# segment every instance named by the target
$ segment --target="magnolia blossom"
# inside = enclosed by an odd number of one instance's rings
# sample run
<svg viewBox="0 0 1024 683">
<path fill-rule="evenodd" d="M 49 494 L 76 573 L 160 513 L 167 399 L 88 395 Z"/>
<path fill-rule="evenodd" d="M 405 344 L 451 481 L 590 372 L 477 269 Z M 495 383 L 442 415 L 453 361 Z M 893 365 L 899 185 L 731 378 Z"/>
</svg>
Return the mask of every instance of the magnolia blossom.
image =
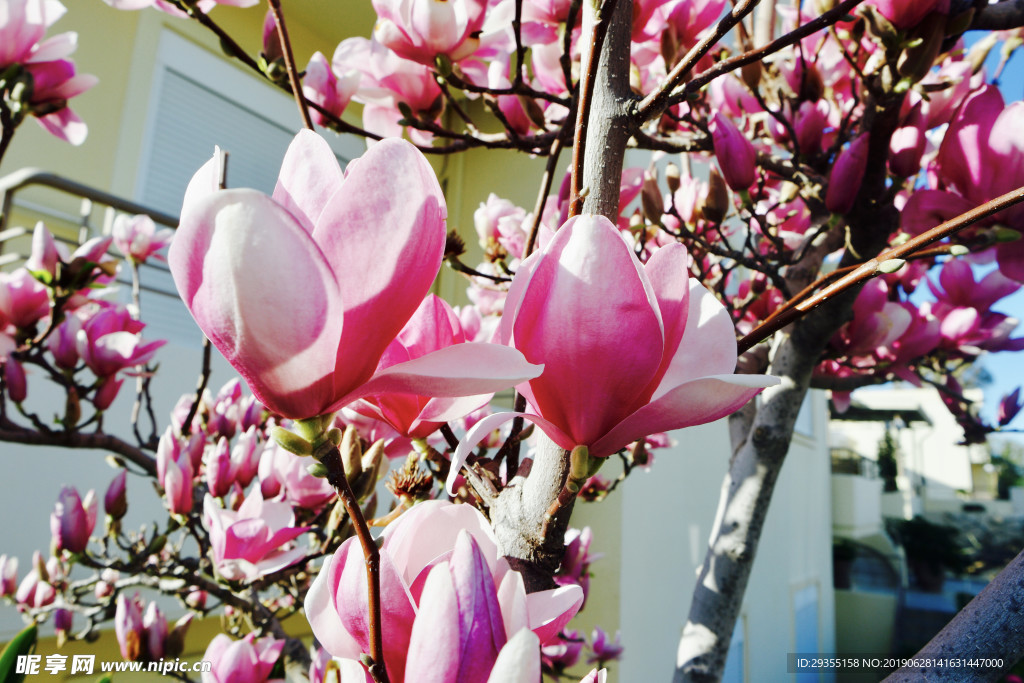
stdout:
<svg viewBox="0 0 1024 683">
<path fill-rule="evenodd" d="M 87 127 L 67 105 L 67 100 L 91 88 L 98 81 L 94 76 L 75 73 L 74 63 L 67 57 L 74 52 L 77 42 L 77 33 L 69 32 L 43 40 L 46 30 L 66 12 L 66 8 L 57 0 L 5 0 L 0 13 L 0 72 L 21 65 L 31 80 L 32 87 L 27 90 L 29 98 L 26 103 L 39 122 L 48 132 L 75 145 L 81 144 L 86 137 Z"/>
<path fill-rule="evenodd" d="M 330 63 L 322 53 L 317 51 L 312 56 L 306 69 L 302 84 L 303 93 L 307 100 L 321 106 L 333 115 L 340 117 L 348 105 L 359 86 L 361 75 L 357 70 L 350 70 L 339 76 L 334 73 Z M 328 120 L 317 109 L 310 109 L 310 115 L 315 124 L 325 126 Z"/>
<path fill-rule="evenodd" d="M 541 368 L 527 364 L 520 354 L 499 345 L 467 344 L 448 348 L 377 371 L 381 357 L 423 300 L 437 273 L 444 251 L 446 212 L 442 192 L 428 163 L 413 146 L 400 140 L 382 140 L 342 173 L 326 141 L 305 130 L 290 144 L 273 197 L 248 189 L 214 191 L 212 161 L 196 174 L 186 193 L 180 226 L 168 258 L 178 290 L 200 327 L 247 382 L 260 401 L 283 416 L 301 419 L 330 413 L 360 398 L 388 393 L 451 397 L 493 392 L 538 374 Z"/>
<path fill-rule="evenodd" d="M 63 486 L 55 508 L 50 519 L 50 525 L 55 547 L 74 553 L 82 553 L 88 544 L 89 538 L 95 527 L 98 509 L 98 500 L 93 490 L 89 491 L 83 500 L 73 486 Z"/>
<path fill-rule="evenodd" d="M 283 502 L 264 500 L 261 490 L 257 487 L 250 492 L 237 511 L 221 508 L 209 493 L 204 500 L 203 524 L 210 532 L 211 551 L 218 573 L 228 580 L 252 580 L 289 566 L 300 560 L 307 551 L 303 548 L 281 548 L 311 528 L 296 526 L 291 506 Z"/>
<path fill-rule="evenodd" d="M 373 32 L 376 40 L 402 57 L 432 67 L 438 55 L 444 55 L 454 62 L 460 60 L 474 53 L 480 45 L 480 33 L 483 27 L 487 5 L 486 0 L 373 0 L 373 6 L 379 17 Z"/>
<path fill-rule="evenodd" d="M 283 449 L 275 443 L 271 443 L 264 450 L 258 464 L 259 482 L 263 497 L 267 499 L 278 496 L 283 500 L 298 507 L 313 509 L 317 509 L 336 497 L 336 492 L 325 478 L 313 476 L 308 470 L 310 459 L 299 457 Z"/>
<path fill-rule="evenodd" d="M 688 276 L 686 250 L 680 243 L 662 247 L 643 266 L 607 218 L 586 216 L 569 220 L 546 247 L 522 262 L 511 285 L 500 327 L 501 339 L 522 351 L 529 361 L 545 363 L 545 374 L 518 387 L 536 413 L 528 416 L 557 444 L 566 450 L 585 444 L 592 456 L 604 457 L 649 434 L 712 421 L 735 411 L 763 389 L 779 382 L 773 376 L 732 374 L 737 357 L 734 327 L 727 311 L 703 285 Z M 450 488 L 463 461 L 478 440 L 514 414 L 506 413 L 483 418 L 464 438 L 455 454 L 448 483 Z"/>
<path fill-rule="evenodd" d="M 32 276 L 27 269 L 22 268 L 10 273 L 0 273 L 0 330 L 8 324 L 20 329 L 29 329 L 43 318 L 49 315 L 50 307 L 49 290 Z"/>
<path fill-rule="evenodd" d="M 165 228 L 157 231 L 153 219 L 143 214 L 132 216 L 120 213 L 114 221 L 112 232 L 113 242 L 124 255 L 136 263 L 142 263 L 152 256 L 165 260 L 157 253 L 171 242 L 175 231 L 171 228 Z"/>
<path fill-rule="evenodd" d="M 368 397 L 354 404 L 351 408 L 365 415 L 387 422 L 401 435 L 416 438 L 426 437 L 444 423 L 460 418 L 486 404 L 493 394 L 449 398 L 434 398 L 406 393 L 391 393 Z M 467 343 L 459 318 L 451 307 L 436 295 L 428 294 L 404 328 L 387 348 L 378 366 L 378 373 L 396 364 L 413 360 L 442 349 Z"/>
<path fill-rule="evenodd" d="M 210 643 L 201 659 L 212 663 L 212 671 L 202 672 L 202 683 L 235 683 L 243 681 L 247 683 L 266 683 L 285 645 L 285 641 L 276 639 L 270 636 L 258 639 L 252 633 L 240 640 L 234 641 L 225 634 L 217 634 Z"/>
<path fill-rule="evenodd" d="M 489 523 L 476 508 L 439 501 L 420 502 L 384 530 L 380 568 L 385 662 L 391 681 L 437 680 L 453 683 L 502 680 L 498 674 L 521 671 L 525 681 L 540 681 L 539 645 L 553 640 L 578 609 L 583 598 L 579 585 L 526 594 L 522 577 L 500 556 Z M 358 540 L 350 538 L 326 561 L 306 596 L 305 611 L 316 638 L 332 656 L 357 661 L 361 652 L 369 652 L 365 562 Z"/>
</svg>

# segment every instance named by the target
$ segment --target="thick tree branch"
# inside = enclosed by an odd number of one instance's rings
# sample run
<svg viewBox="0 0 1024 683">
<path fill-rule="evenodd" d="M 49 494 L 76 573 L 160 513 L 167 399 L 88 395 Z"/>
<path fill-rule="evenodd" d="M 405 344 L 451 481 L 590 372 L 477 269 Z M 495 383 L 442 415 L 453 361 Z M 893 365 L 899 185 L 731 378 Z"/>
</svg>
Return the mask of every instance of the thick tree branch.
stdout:
<svg viewBox="0 0 1024 683">
<path fill-rule="evenodd" d="M 986 5 L 976 10 L 970 26 L 971 30 L 1010 30 L 1024 26 L 1024 0 L 1003 0 L 995 4 Z"/>
<path fill-rule="evenodd" d="M 138 466 L 151 476 L 156 476 L 155 460 L 140 449 L 114 436 L 99 432 L 88 433 L 55 431 L 44 433 L 24 428 L 4 418 L 0 422 L 0 442 L 6 442 L 77 449 L 91 449 L 106 450 L 121 456 Z"/>
<path fill-rule="evenodd" d="M 910 667 L 898 670 L 885 679 L 885 683 L 908 683 L 915 681 L 979 682 L 1000 680 L 1024 654 L 1024 552 L 1022 552 L 966 606 L 918 653 L 917 658 L 947 658 L 961 660 L 998 658 L 1005 664 L 999 668 L 938 668 Z"/>
</svg>

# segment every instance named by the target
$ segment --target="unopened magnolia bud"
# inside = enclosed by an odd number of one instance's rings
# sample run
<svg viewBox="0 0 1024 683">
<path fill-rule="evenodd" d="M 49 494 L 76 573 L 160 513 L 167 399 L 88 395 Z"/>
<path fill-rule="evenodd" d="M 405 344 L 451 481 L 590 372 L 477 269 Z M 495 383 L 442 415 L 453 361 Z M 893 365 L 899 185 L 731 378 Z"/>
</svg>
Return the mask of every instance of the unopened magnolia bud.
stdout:
<svg viewBox="0 0 1024 683">
<path fill-rule="evenodd" d="M 312 444 L 307 440 L 300 436 L 280 426 L 275 426 L 271 431 L 271 436 L 276 443 L 286 450 L 297 455 L 304 456 L 312 454 L 313 450 Z"/>
<path fill-rule="evenodd" d="M 306 468 L 307 470 L 312 476 L 320 478 L 326 478 L 328 474 L 328 470 L 322 463 L 318 462 L 314 462 Z"/>
<path fill-rule="evenodd" d="M 952 245 L 949 249 L 949 253 L 953 256 L 963 256 L 967 255 L 970 251 L 966 246 L 962 245 Z"/>
<path fill-rule="evenodd" d="M 354 426 L 350 424 L 346 428 L 339 447 L 346 478 L 351 482 L 358 478 L 362 471 L 362 466 L 361 462 L 362 454 L 362 450 L 361 441 L 357 431 Z"/>
<path fill-rule="evenodd" d="M 668 188 L 673 194 L 679 190 L 681 183 L 681 172 L 679 168 L 676 164 L 669 162 L 665 169 L 665 177 Z"/>
<path fill-rule="evenodd" d="M 1020 231 L 1006 227 L 1001 226 L 996 228 L 994 232 L 995 240 L 998 243 L 1014 242 L 1020 240 L 1022 236 Z"/>
<path fill-rule="evenodd" d="M 894 258 L 892 259 L 888 259 L 878 264 L 876 271 L 881 273 L 888 274 L 894 273 L 901 269 L 905 265 L 906 261 L 904 259 Z"/>
<path fill-rule="evenodd" d="M 117 520 L 121 519 L 126 513 L 127 509 L 126 488 L 126 470 L 121 470 L 110 483 L 104 497 L 104 510 L 112 519 Z"/>
<path fill-rule="evenodd" d="M 725 217 L 729 209 L 729 192 L 725 182 L 717 169 L 712 168 L 709 175 L 708 189 L 700 207 L 700 213 L 706 221 L 713 223 L 720 223 Z"/>
<path fill-rule="evenodd" d="M 194 613 L 190 612 L 178 620 L 168 634 L 164 643 L 164 658 L 173 658 L 178 657 L 183 653 L 186 635 L 190 625 L 194 617 Z"/>
<path fill-rule="evenodd" d="M 660 225 L 664 207 L 664 201 L 657 183 L 657 178 L 654 174 L 645 173 L 645 177 L 643 183 L 641 193 L 641 204 L 644 215 L 648 222 L 655 225 Z"/>
</svg>

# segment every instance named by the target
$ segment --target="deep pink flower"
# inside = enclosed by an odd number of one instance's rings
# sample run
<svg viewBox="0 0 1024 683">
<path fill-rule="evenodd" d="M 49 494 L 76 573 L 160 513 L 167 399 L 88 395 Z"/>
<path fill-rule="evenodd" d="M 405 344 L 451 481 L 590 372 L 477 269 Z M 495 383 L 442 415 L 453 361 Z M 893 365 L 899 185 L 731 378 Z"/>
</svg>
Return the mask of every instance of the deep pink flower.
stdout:
<svg viewBox="0 0 1024 683">
<path fill-rule="evenodd" d="M 145 324 L 133 319 L 127 309 L 117 306 L 105 306 L 85 321 L 76 333 L 77 352 L 86 365 L 99 377 L 109 377 L 124 369 L 144 364 L 150 360 L 158 349 L 167 342 L 162 340 L 145 343 L 139 335 Z"/>
<path fill-rule="evenodd" d="M 68 59 L 26 64 L 26 69 L 33 79 L 33 88 L 30 103 L 40 125 L 53 135 L 74 145 L 82 145 L 87 135 L 87 125 L 66 105 L 68 100 L 88 90 L 98 83 L 98 78 L 89 74 L 77 74 L 74 63 Z"/>
<path fill-rule="evenodd" d="M 21 581 L 15 593 L 15 600 L 19 605 L 32 608 L 44 607 L 53 603 L 56 597 L 56 590 L 50 580 L 47 567 L 43 562 L 40 552 L 36 550 L 33 554 L 32 568 Z"/>
<path fill-rule="evenodd" d="M 997 419 L 999 426 L 1006 426 L 1020 412 L 1022 405 L 1020 398 L 1021 388 L 1019 387 L 1012 392 L 1004 396 L 1001 400 L 997 410 Z"/>
<path fill-rule="evenodd" d="M 605 457 L 645 435 L 710 422 L 733 412 L 766 387 L 779 383 L 775 377 L 732 374 L 737 361 L 735 331 L 727 310 L 696 280 L 688 277 L 686 249 L 679 243 L 660 248 L 643 266 L 607 218 L 587 216 L 569 219 L 543 251 L 535 253 L 521 264 L 510 288 L 500 329 L 501 339 L 522 351 L 528 360 L 546 364 L 542 376 L 518 387 L 536 414 L 531 417 L 557 445 L 567 449 L 586 444 L 592 456 Z M 453 458 L 452 479 L 475 442 L 512 416 L 508 413 L 486 417 L 471 429 Z"/>
<path fill-rule="evenodd" d="M 219 634 L 213 638 L 204 654 L 202 660 L 212 663 L 212 670 L 201 674 L 202 683 L 266 683 L 285 645 L 285 641 L 274 639 L 271 635 L 257 640 L 254 633 L 234 642 L 227 634 Z"/>
<path fill-rule="evenodd" d="M 259 577 L 287 567 L 301 559 L 307 551 L 302 548 L 282 549 L 311 527 L 296 527 L 292 507 L 286 503 L 275 501 L 265 501 L 258 486 L 250 492 L 237 511 L 221 508 L 210 494 L 205 497 L 203 521 L 210 534 L 211 549 L 218 574 L 229 580 L 254 580 Z"/>
<path fill-rule="evenodd" d="M 834 213 L 844 214 L 852 208 L 857 195 L 860 189 L 867 166 L 870 138 L 869 133 L 864 133 L 854 140 L 838 154 L 833 166 L 829 179 L 825 203 L 828 210 Z"/>
<path fill-rule="evenodd" d="M 45 42 L 41 47 L 40 43 L 48 27 L 57 21 L 66 12 L 66 8 L 57 0 L 5 0 L 4 11 L 0 18 L 0 69 L 16 64 L 28 62 L 41 48 L 45 48 Z"/>
<path fill-rule="evenodd" d="M 938 12 L 944 14 L 948 14 L 950 7 L 950 0 L 867 0 L 866 4 L 872 5 L 898 29 L 907 29 L 915 26 L 931 12 Z"/>
<path fill-rule="evenodd" d="M 498 345 L 470 344 L 446 349 L 376 372 L 381 356 L 418 307 L 439 270 L 445 242 L 445 209 L 443 197 L 430 165 L 413 146 L 400 140 L 383 140 L 350 165 L 344 177 L 326 141 L 309 131 L 301 132 L 288 149 L 273 199 L 251 189 L 212 191 L 212 162 L 199 171 L 187 191 L 181 223 L 168 257 L 176 285 L 197 323 L 265 405 L 286 417 L 302 419 L 330 413 L 362 397 L 395 392 L 449 397 L 497 391 L 540 371 Z"/>
<path fill-rule="evenodd" d="M 444 55 L 454 62 L 465 58 L 474 53 L 480 45 L 480 33 L 483 26 L 487 4 L 486 0 L 373 0 L 373 6 L 379 17 L 374 29 L 375 39 L 402 57 L 432 67 L 438 55 Z"/>
<path fill-rule="evenodd" d="M 751 142 L 747 138 L 728 117 L 716 112 L 712 119 L 710 127 L 714 145 L 715 155 L 727 184 L 735 191 L 747 190 L 756 179 L 756 152 Z"/>
<path fill-rule="evenodd" d="M 21 403 L 25 401 L 27 397 L 27 380 L 24 365 L 11 355 L 8 355 L 2 364 L 7 396 L 13 403 Z"/>
<path fill-rule="evenodd" d="M 493 667 L 510 666 L 512 671 L 535 667 L 539 681 L 539 644 L 551 641 L 579 608 L 583 593 L 577 585 L 526 595 L 522 578 L 500 557 L 489 524 L 480 512 L 470 506 L 437 501 L 420 502 L 384 530 L 381 551 L 381 579 L 385 661 L 391 681 L 425 680 L 428 671 L 437 682 L 487 681 Z M 361 549 L 354 538 L 346 541 L 332 557 L 328 558 L 306 596 L 305 612 L 317 639 L 332 656 L 355 660 L 368 649 L 365 564 Z"/>
<path fill-rule="evenodd" d="M 98 508 L 98 500 L 93 490 L 88 491 L 84 499 L 80 497 L 76 489 L 71 486 L 63 486 L 54 511 L 51 515 L 50 526 L 55 548 L 59 550 L 63 549 L 73 553 L 82 553 L 88 545 L 89 538 L 95 526 Z"/>
<path fill-rule="evenodd" d="M 388 423 L 404 436 L 423 438 L 436 430 L 440 425 L 462 417 L 488 402 L 492 394 L 451 398 L 435 398 L 404 393 L 393 393 L 366 397 L 351 407 L 358 412 Z M 385 351 L 378 366 L 378 372 L 400 363 L 416 359 L 444 348 L 466 343 L 466 339 L 457 315 L 447 303 L 435 295 L 428 294 L 404 328 Z"/>
<path fill-rule="evenodd" d="M 127 510 L 126 485 L 126 477 L 127 471 L 122 469 L 114 478 L 109 485 L 104 497 L 104 507 L 105 513 L 115 520 L 120 519 L 124 516 Z"/>
<path fill-rule="evenodd" d="M 609 640 L 608 634 L 602 628 L 597 626 L 592 634 L 591 647 L 593 653 L 588 659 L 588 663 L 598 662 L 603 663 L 619 659 L 624 649 L 621 644 L 621 635 L 617 631 L 614 641 Z"/>
</svg>

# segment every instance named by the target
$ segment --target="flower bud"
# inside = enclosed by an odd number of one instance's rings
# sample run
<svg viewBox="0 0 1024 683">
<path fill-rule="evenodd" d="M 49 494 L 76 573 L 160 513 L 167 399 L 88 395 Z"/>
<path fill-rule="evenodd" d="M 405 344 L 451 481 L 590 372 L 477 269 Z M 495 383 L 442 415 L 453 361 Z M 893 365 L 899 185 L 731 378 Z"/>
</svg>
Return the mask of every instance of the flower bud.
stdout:
<svg viewBox="0 0 1024 683">
<path fill-rule="evenodd" d="M 752 144 L 728 117 L 716 113 L 711 120 L 711 130 L 715 154 L 724 177 L 729 187 L 736 191 L 747 190 L 756 180 L 756 152 Z"/>
<path fill-rule="evenodd" d="M 143 620 L 138 595 L 129 600 L 123 593 L 118 596 L 114 621 L 115 632 L 122 658 L 128 661 L 136 661 L 142 655 Z"/>
<path fill-rule="evenodd" d="M 0 597 L 6 597 L 15 595 L 17 587 L 17 574 L 18 558 L 4 554 L 0 556 Z"/>
<path fill-rule="evenodd" d="M 23 366 L 13 356 L 9 356 L 4 364 L 4 376 L 8 398 L 15 403 L 22 403 L 27 397 L 27 382 L 25 372 Z"/>
<path fill-rule="evenodd" d="M 725 182 L 718 170 L 712 167 L 710 171 L 707 193 L 700 205 L 700 214 L 707 221 L 713 223 L 720 223 L 728 213 L 729 207 L 729 192 Z"/>
<path fill-rule="evenodd" d="M 835 161 L 829 179 L 825 202 L 827 208 L 831 213 L 844 214 L 852 208 L 862 183 L 867 164 L 870 139 L 870 134 L 865 133 L 851 142 L 849 146 L 841 151 Z"/>
<path fill-rule="evenodd" d="M 355 481 L 362 472 L 362 466 L 361 462 L 362 454 L 362 448 L 360 438 L 356 429 L 353 425 L 349 424 L 346 428 L 339 448 L 346 478 L 351 482 Z"/>
<path fill-rule="evenodd" d="M 25 264 L 25 268 L 38 277 L 44 274 L 52 281 L 56 276 L 57 265 L 59 261 L 59 253 L 53 236 L 41 220 L 36 225 L 33 233 L 31 253 Z"/>
<path fill-rule="evenodd" d="M 221 498 L 230 491 L 233 482 L 231 457 L 228 440 L 222 436 L 213 448 L 207 451 L 208 455 L 206 463 L 205 476 L 210 493 L 215 497 Z"/>
<path fill-rule="evenodd" d="M 165 654 L 165 644 L 168 634 L 168 628 L 166 618 L 154 602 L 150 602 L 142 621 L 142 625 L 145 632 L 148 658 L 152 660 L 164 659 Z"/>
<path fill-rule="evenodd" d="M 104 497 L 104 510 L 112 519 L 117 520 L 121 519 L 125 515 L 127 510 L 126 487 L 126 470 L 121 470 L 114 478 L 109 485 Z"/>
</svg>

